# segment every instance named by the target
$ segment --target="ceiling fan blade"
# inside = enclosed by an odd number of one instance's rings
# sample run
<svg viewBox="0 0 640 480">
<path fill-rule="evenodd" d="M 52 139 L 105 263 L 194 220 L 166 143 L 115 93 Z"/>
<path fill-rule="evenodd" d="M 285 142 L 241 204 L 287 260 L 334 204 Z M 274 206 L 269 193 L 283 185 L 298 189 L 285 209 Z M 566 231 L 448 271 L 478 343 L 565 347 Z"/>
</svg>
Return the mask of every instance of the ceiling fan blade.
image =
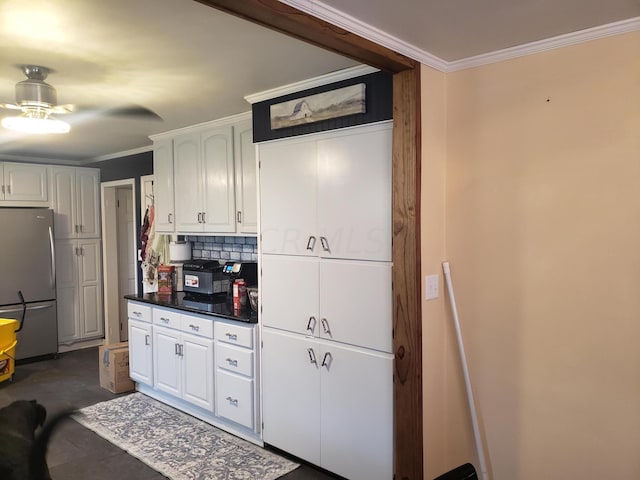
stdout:
<svg viewBox="0 0 640 480">
<path fill-rule="evenodd" d="M 52 114 L 64 114 L 73 113 L 77 111 L 78 109 L 76 105 L 70 104 L 66 104 L 64 105 L 56 105 L 51 107 L 50 109 Z"/>
<path fill-rule="evenodd" d="M 103 111 L 103 115 L 116 116 L 125 116 L 141 118 L 145 119 L 158 120 L 163 120 L 158 114 L 151 110 L 145 107 L 133 104 L 129 105 L 126 105 L 108 108 Z"/>
</svg>

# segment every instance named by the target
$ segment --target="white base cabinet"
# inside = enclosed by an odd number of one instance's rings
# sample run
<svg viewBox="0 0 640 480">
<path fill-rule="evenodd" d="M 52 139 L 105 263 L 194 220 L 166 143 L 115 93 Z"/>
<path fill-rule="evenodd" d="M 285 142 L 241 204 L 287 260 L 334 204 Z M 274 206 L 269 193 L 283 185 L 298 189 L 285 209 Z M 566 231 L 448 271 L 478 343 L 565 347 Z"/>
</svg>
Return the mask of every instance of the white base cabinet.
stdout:
<svg viewBox="0 0 640 480">
<path fill-rule="evenodd" d="M 207 315 L 189 314 L 180 310 L 128 300 L 130 377 L 138 383 L 137 390 L 249 441 L 261 445 L 257 380 L 257 360 L 255 352 L 257 330 L 254 324 L 241 324 Z"/>
<path fill-rule="evenodd" d="M 349 479 L 373 479 L 388 480 L 393 477 L 393 388 L 392 383 L 393 355 L 347 346 L 264 327 L 262 356 L 263 366 L 263 385 L 264 441 Z"/>
<path fill-rule="evenodd" d="M 153 384 L 153 377 L 152 324 L 151 309 L 149 306 L 140 304 L 135 302 L 128 302 L 128 320 L 129 363 L 130 377 L 135 381 L 148 384 Z"/>
</svg>

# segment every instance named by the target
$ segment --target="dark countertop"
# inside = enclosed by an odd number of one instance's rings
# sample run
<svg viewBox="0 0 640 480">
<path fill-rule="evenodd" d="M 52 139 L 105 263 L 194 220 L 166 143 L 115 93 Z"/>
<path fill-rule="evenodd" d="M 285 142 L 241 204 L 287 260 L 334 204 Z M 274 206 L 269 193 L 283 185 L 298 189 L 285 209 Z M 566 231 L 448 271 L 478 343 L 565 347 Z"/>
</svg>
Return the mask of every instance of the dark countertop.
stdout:
<svg viewBox="0 0 640 480">
<path fill-rule="evenodd" d="M 149 293 L 141 295 L 132 294 L 124 296 L 127 300 L 132 300 L 159 306 L 173 308 L 191 313 L 195 313 L 228 319 L 246 323 L 257 323 L 257 314 L 251 310 L 248 304 L 239 310 L 234 310 L 232 302 L 225 294 L 203 295 L 181 292 L 175 292 L 171 294 L 163 295 L 156 293 Z"/>
</svg>

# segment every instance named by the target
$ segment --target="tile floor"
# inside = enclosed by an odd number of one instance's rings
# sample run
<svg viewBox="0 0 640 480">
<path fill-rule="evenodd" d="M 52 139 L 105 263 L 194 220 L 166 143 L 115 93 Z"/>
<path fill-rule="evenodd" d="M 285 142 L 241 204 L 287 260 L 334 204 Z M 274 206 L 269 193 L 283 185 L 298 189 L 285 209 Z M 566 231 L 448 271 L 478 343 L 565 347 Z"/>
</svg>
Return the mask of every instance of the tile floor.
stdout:
<svg viewBox="0 0 640 480">
<path fill-rule="evenodd" d="M 36 399 L 47 408 L 49 414 L 68 408 L 80 408 L 118 397 L 99 386 L 97 347 L 60 354 L 59 359 L 50 359 L 20 364 L 16 367 L 13 384 L 7 381 L 0 384 L 0 408 L 18 399 Z M 158 480 L 166 478 L 122 450 L 116 447 L 71 419 L 63 424 L 53 437 L 49 447 L 48 462 L 53 480 L 114 480 Z M 280 479 L 285 480 L 326 480 L 336 478 L 327 473 L 307 465 L 303 465 Z"/>
</svg>

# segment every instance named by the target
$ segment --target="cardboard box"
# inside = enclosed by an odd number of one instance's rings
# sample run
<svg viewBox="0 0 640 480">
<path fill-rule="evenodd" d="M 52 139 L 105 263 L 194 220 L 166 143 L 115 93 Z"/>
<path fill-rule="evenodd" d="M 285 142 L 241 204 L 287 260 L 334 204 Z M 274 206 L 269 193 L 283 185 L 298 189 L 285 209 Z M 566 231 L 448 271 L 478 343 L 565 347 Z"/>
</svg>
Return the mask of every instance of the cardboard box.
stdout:
<svg viewBox="0 0 640 480">
<path fill-rule="evenodd" d="M 121 393 L 135 390 L 135 385 L 129 376 L 129 358 L 128 341 L 115 344 L 107 345 L 99 347 L 99 362 L 100 386 L 114 393 Z"/>
</svg>

